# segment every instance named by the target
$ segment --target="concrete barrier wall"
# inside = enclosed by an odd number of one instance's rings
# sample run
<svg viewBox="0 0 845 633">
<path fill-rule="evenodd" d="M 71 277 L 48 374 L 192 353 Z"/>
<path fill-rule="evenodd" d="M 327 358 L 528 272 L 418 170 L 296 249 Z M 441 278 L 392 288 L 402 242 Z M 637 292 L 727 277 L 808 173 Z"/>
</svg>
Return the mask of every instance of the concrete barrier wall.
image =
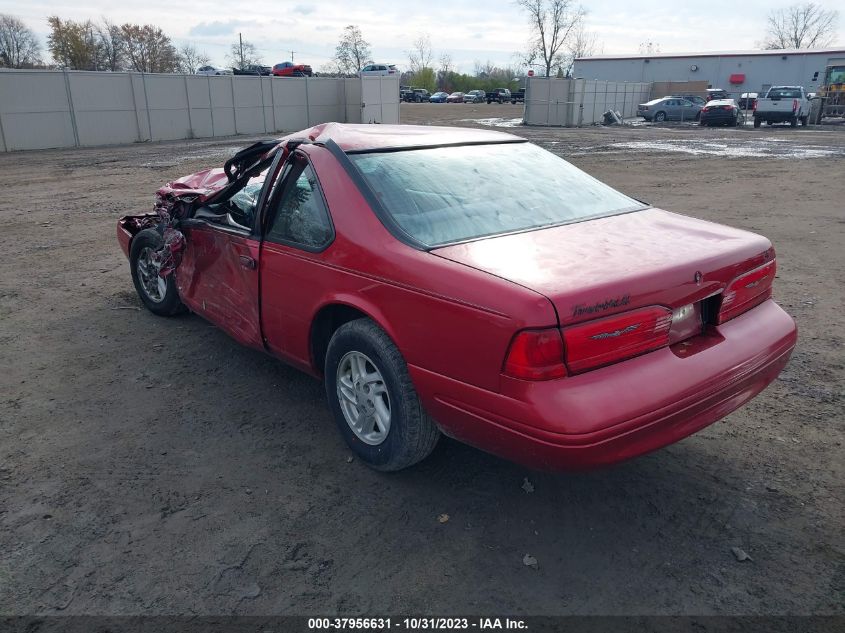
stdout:
<svg viewBox="0 0 845 633">
<path fill-rule="evenodd" d="M 111 73 L 72 71 L 1 71 L 0 76 L 0 147 L 4 151 L 98 145 L 296 131 L 327 121 L 399 123 L 399 81 L 397 77 L 369 77 L 360 79 L 255 77 L 251 76 L 204 76 L 172 74 Z"/>
<path fill-rule="evenodd" d="M 532 78 L 527 81 L 525 104 L 524 123 L 530 125 L 573 127 L 601 122 L 604 111 L 611 110 L 617 111 L 624 117 L 635 117 L 637 104 L 648 101 L 651 88 L 650 83 L 610 82 L 579 79 Z"/>
</svg>

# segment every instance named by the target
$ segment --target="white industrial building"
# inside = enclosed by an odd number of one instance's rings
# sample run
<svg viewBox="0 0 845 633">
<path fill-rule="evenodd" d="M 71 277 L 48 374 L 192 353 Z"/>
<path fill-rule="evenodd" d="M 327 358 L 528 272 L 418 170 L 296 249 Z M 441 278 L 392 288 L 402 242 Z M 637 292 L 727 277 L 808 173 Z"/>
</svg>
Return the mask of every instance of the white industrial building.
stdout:
<svg viewBox="0 0 845 633">
<path fill-rule="evenodd" d="M 845 48 L 807 50 L 756 50 L 681 54 L 619 55 L 607 55 L 579 58 L 574 61 L 573 77 L 621 82 L 703 81 L 713 88 L 722 88 L 733 94 L 748 92 L 763 92 L 773 85 L 802 85 L 809 92 L 815 92 L 823 81 L 825 66 L 834 61 L 840 63 L 845 62 Z"/>
</svg>

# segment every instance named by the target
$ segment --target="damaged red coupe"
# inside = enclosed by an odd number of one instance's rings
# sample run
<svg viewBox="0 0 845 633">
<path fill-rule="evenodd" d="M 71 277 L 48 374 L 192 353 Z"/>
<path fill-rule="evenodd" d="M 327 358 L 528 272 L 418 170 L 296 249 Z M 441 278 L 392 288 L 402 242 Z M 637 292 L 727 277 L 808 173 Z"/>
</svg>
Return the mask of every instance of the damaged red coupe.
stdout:
<svg viewBox="0 0 845 633">
<path fill-rule="evenodd" d="M 665 211 L 623 195 L 541 148 L 507 133 L 469 129 L 402 126 L 324 124 L 275 141 L 258 143 L 238 153 L 222 166 L 179 179 L 158 190 L 155 212 L 121 218 L 116 231 L 140 298 L 153 313 L 167 316 L 189 309 L 223 329 L 240 343 L 271 354 L 323 380 L 330 409 L 347 444 L 366 463 L 379 470 L 398 470 L 422 460 L 433 450 L 441 433 L 534 468 L 575 469 L 612 464 L 670 444 L 726 416 L 762 391 L 784 368 L 796 342 L 796 324 L 771 298 L 777 263 L 770 241 L 755 234 Z"/>
</svg>

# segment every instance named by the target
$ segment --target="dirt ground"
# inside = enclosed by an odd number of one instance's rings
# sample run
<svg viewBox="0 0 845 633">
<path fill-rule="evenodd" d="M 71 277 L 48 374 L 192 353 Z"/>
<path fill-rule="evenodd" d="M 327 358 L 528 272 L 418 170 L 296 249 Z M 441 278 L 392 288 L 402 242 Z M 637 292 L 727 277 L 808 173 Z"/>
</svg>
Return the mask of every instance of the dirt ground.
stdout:
<svg viewBox="0 0 845 633">
<path fill-rule="evenodd" d="M 516 129 L 628 194 L 668 209 L 764 233 L 778 251 L 777 301 L 799 322 L 799 346 L 781 378 L 747 406 L 683 442 L 612 469 L 582 474 L 535 473 L 446 439 L 419 467 L 393 475 L 375 473 L 350 457 L 329 415 L 320 384 L 267 356 L 245 349 L 195 315 L 163 320 L 141 309 L 113 231 L 119 215 L 151 207 L 154 190 L 166 180 L 216 164 L 252 139 L 208 140 L 1 155 L 0 334 L 0 614 L 471 614 L 844 614 L 845 586 L 843 413 L 845 368 L 845 129 L 729 129 L 638 125 L 621 128 Z M 402 122 L 512 125 L 520 106 L 403 104 Z M 732 547 L 745 550 L 752 560 L 737 561 Z M 538 559 L 537 569 L 523 565 L 525 553 Z M 530 495 L 521 488 L 526 477 L 535 487 Z"/>
</svg>

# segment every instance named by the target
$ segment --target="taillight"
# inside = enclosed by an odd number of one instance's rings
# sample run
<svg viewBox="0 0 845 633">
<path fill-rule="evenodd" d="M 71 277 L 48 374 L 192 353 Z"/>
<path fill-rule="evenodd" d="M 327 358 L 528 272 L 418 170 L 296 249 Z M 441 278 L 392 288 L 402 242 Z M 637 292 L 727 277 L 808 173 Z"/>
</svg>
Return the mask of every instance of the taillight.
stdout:
<svg viewBox="0 0 845 633">
<path fill-rule="evenodd" d="M 772 260 L 766 264 L 744 274 L 733 280 L 724 291 L 720 309 L 716 323 L 721 324 L 758 305 L 772 296 L 772 286 L 776 271 L 776 260 Z"/>
<path fill-rule="evenodd" d="M 547 380 L 566 376 L 566 369 L 563 362 L 563 343 L 559 328 L 549 328 L 540 330 L 525 330 L 518 333 L 512 341 L 504 365 L 504 373 L 510 377 L 526 380 Z"/>
<path fill-rule="evenodd" d="M 672 311 L 663 307 L 655 306 L 631 311 L 563 329 L 566 364 L 570 372 L 577 373 L 630 358 L 669 344 L 669 332 L 672 322 Z"/>
<path fill-rule="evenodd" d="M 798 100 L 796 99 L 793 100 L 793 104 L 792 111 L 794 112 L 798 110 L 799 104 Z"/>
<path fill-rule="evenodd" d="M 726 105 L 722 106 L 723 111 L 724 110 L 729 111 L 733 110 L 733 106 L 729 105 Z"/>
<path fill-rule="evenodd" d="M 752 112 L 756 112 L 757 105 L 757 101 L 756 98 L 753 102 Z"/>
</svg>

